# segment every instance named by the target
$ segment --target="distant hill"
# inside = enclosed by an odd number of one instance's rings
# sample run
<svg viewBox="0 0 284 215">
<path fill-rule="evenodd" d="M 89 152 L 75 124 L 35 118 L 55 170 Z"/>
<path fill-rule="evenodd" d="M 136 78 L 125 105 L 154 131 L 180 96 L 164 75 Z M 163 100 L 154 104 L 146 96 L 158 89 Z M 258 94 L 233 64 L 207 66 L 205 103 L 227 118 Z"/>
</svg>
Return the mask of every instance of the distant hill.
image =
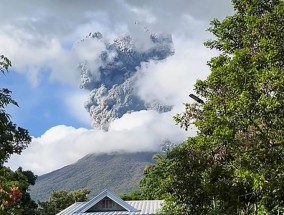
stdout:
<svg viewBox="0 0 284 215">
<path fill-rule="evenodd" d="M 35 185 L 31 187 L 31 195 L 34 200 L 39 200 L 43 201 L 48 199 L 52 191 L 63 190 L 69 191 L 84 188 L 91 190 L 90 196 L 94 196 L 105 188 L 110 190 L 117 194 L 125 193 L 134 190 L 138 187 L 138 184 L 142 177 L 144 168 L 153 162 L 152 158 L 155 153 L 141 152 L 142 153 L 120 154 L 122 153 L 110 154 L 100 154 L 102 155 L 92 154 L 88 155 L 79 160 L 75 163 L 49 173 L 38 177 Z"/>
</svg>

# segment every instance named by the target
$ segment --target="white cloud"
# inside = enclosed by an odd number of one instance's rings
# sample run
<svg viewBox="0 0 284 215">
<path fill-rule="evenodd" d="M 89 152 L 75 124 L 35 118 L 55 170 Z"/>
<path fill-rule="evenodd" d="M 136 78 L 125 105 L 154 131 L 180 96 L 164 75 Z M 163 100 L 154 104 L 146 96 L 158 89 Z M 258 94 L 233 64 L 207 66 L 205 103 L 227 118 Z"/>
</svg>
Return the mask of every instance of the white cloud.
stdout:
<svg viewBox="0 0 284 215">
<path fill-rule="evenodd" d="M 92 59 L 104 48 L 101 44 L 87 43 L 82 47 L 76 50 L 71 48 L 74 42 L 84 37 L 90 32 L 100 31 L 105 37 L 110 38 L 130 32 L 139 40 L 145 36 L 141 32 L 141 26 L 149 28 L 153 32 L 167 32 L 172 34 L 177 54 L 158 64 L 152 62 L 142 67 L 137 84 L 139 95 L 146 100 L 156 99 L 175 106 L 171 112 L 161 114 L 151 111 L 143 111 L 127 114 L 112 123 L 108 132 L 70 127 L 62 125 L 51 128 L 39 137 L 34 138 L 28 149 L 24 150 L 21 156 L 13 156 L 8 164 L 14 168 L 21 166 L 25 169 L 30 169 L 39 175 L 74 162 L 88 153 L 94 152 L 99 153 L 121 150 L 130 151 L 148 151 L 157 150 L 161 142 L 166 139 L 178 142 L 183 141 L 188 134 L 173 124 L 172 115 L 183 110 L 182 102 L 190 101 L 188 95 L 193 89 L 196 78 L 204 78 L 208 73 L 206 62 L 214 53 L 202 46 L 202 42 L 209 36 L 205 31 L 210 20 L 216 17 L 223 17 L 233 12 L 228 0 L 183 0 L 179 1 L 163 0 L 152 1 L 148 0 L 140 1 L 119 0 L 107 1 L 96 1 L 90 0 L 78 1 L 72 0 L 52 1 L 44 0 L 40 1 L 34 0 L 25 1 L 3 0 L 2 4 L 5 8 L 0 15 L 0 54 L 4 54 L 12 60 L 13 65 L 17 72 L 25 73 L 35 87 L 40 87 L 41 79 L 42 67 L 51 68 L 49 79 L 71 84 L 78 87 L 80 73 L 77 69 L 78 62 L 82 57 Z M 76 119 L 88 124 L 88 115 L 82 107 L 83 101 L 86 95 L 78 89 L 78 93 L 74 91 L 68 93 L 64 92 L 61 96 L 66 108 L 66 113 L 72 114 Z M 141 24 L 135 25 L 136 20 Z"/>
<path fill-rule="evenodd" d="M 37 174 L 43 174 L 74 162 L 89 153 L 107 153 L 117 151 L 135 152 L 144 151 L 157 151 L 164 140 L 169 140 L 175 142 L 179 142 L 185 139 L 188 134 L 180 129 L 174 123 L 172 119 L 172 113 L 166 113 L 160 114 L 154 111 L 141 111 L 125 115 L 120 119 L 113 122 L 108 132 L 100 130 L 91 130 L 80 128 L 69 127 L 64 125 L 60 125 L 49 129 L 41 136 L 33 139 L 29 146 L 20 156 L 14 155 L 9 161 L 8 165 L 14 169 L 21 165 L 25 169 L 29 169 L 33 171 Z"/>
<path fill-rule="evenodd" d="M 65 50 L 60 43 L 59 39 L 54 37 L 50 38 L 43 38 L 39 35 L 32 35 L 31 32 L 28 32 L 23 29 L 16 29 L 15 27 L 5 28 L 0 37 L 0 42 L 1 52 L 5 54 L 12 62 L 13 67 L 18 72 L 25 73 L 35 88 L 40 84 L 39 74 L 42 70 L 42 68 L 47 67 L 51 68 L 51 77 L 54 79 L 59 79 L 63 82 L 67 82 L 71 83 L 78 82 L 79 76 L 79 72 L 77 69 L 77 59 L 72 52 Z"/>
<path fill-rule="evenodd" d="M 142 20 L 144 20 L 142 21 L 148 24 L 151 24 L 157 22 L 157 18 L 152 14 L 149 11 L 149 10 L 144 9 L 136 7 L 132 7 L 131 9 L 130 7 L 130 11 L 132 11 L 138 18 L 139 16 L 139 21 Z"/>
<path fill-rule="evenodd" d="M 71 43 L 83 37 L 90 32 L 97 31 L 101 31 L 105 36 L 110 37 L 124 33 L 131 32 L 138 37 L 141 33 L 134 24 L 137 20 L 154 32 L 169 32 L 175 34 L 180 34 L 185 31 L 188 37 L 201 30 L 205 30 L 208 25 L 208 20 L 214 17 L 223 17 L 232 11 L 230 4 L 227 0 L 205 0 L 201 1 L 195 0 L 182 0 L 178 2 L 172 1 L 125 1 L 121 0 L 107 1 L 94 1 L 86 0 L 81 2 L 75 1 L 35 1 L 35 0 L 15 2 L 14 0 L 3 0 L 2 5 L 5 5 L 5 10 L 2 10 L 0 17 L 0 32 L 1 30 L 0 42 L 1 52 L 10 57 L 17 71 L 28 71 L 27 74 L 35 86 L 40 83 L 39 76 L 42 66 L 47 66 L 52 69 L 51 78 L 65 82 L 77 83 L 78 79 L 78 75 L 76 69 L 76 59 L 72 54 L 70 49 L 66 49 L 65 44 Z M 28 66 L 28 70 L 22 68 Z"/>
<path fill-rule="evenodd" d="M 206 63 L 212 56 L 215 53 L 205 48 L 202 44 L 180 38 L 174 38 L 176 53 L 161 63 L 151 62 L 142 66 L 140 73 L 137 73 L 139 77 L 137 82 L 138 94 L 143 100 L 147 101 L 158 100 L 169 105 L 178 106 L 183 102 L 189 101 L 188 94 L 192 92 L 196 79 L 204 79 L 209 73 L 209 69 Z"/>
<path fill-rule="evenodd" d="M 65 105 L 65 109 L 80 122 L 86 125 L 86 126 L 90 126 L 91 122 L 90 116 L 89 114 L 84 107 L 84 104 L 87 99 L 89 95 L 89 92 L 81 91 L 70 91 L 72 92 L 67 92 L 62 95 L 63 99 L 64 97 Z"/>
</svg>

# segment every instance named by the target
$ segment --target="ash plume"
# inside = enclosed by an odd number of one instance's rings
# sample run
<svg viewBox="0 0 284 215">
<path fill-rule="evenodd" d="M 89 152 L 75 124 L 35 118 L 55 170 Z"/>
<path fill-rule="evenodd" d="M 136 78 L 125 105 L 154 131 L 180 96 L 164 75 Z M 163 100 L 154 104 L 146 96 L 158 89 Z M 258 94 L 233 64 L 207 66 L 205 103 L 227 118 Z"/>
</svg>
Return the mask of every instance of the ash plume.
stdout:
<svg viewBox="0 0 284 215">
<path fill-rule="evenodd" d="M 137 78 L 137 74 L 140 70 L 141 64 L 146 64 L 150 61 L 154 61 L 159 62 L 174 54 L 173 44 L 171 35 L 159 34 L 147 34 L 143 41 L 139 41 L 128 35 L 117 38 L 110 42 L 105 40 L 100 32 L 92 33 L 75 45 L 82 54 L 79 66 L 81 74 L 80 87 L 90 91 L 89 97 L 84 106 L 90 114 L 92 121 L 92 126 L 96 128 L 107 130 L 110 122 L 121 117 L 126 113 L 135 111 L 146 110 L 155 110 L 159 112 L 163 112 L 170 111 L 172 107 L 167 105 L 161 104 L 159 101 L 145 102 L 137 95 L 135 85 Z"/>
</svg>

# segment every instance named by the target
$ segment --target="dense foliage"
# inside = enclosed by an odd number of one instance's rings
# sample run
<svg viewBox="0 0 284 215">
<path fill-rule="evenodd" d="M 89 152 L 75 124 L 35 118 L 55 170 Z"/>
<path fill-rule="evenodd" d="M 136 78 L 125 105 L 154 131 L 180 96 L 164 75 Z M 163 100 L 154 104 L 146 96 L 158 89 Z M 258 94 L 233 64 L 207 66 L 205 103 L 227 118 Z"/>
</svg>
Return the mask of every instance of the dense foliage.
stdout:
<svg viewBox="0 0 284 215">
<path fill-rule="evenodd" d="M 52 193 L 48 201 L 44 202 L 39 202 L 39 204 L 38 215 L 54 215 L 65 209 L 71 205 L 76 202 L 83 202 L 87 201 L 87 195 L 91 192 L 88 190 L 82 189 L 84 190 L 78 190 L 70 192 L 64 191 L 56 191 Z"/>
<path fill-rule="evenodd" d="M 166 156 L 169 151 L 169 149 L 167 145 L 165 150 L 160 154 L 157 154 L 153 156 L 153 160 L 155 161 L 155 164 L 149 164 L 145 167 L 144 172 L 144 176 L 139 183 L 139 189 L 133 191 L 126 194 L 123 194 L 119 196 L 124 200 L 151 200 L 164 199 L 167 197 L 166 192 L 166 187 L 170 185 L 170 181 L 168 180 L 169 172 L 168 170 L 170 166 L 169 159 L 166 158 Z"/>
<path fill-rule="evenodd" d="M 146 171 L 142 184 L 142 189 L 148 189 L 150 197 L 163 197 L 168 201 L 163 210 L 165 214 L 279 214 L 284 212 L 284 73 L 284 2 L 280 0 L 232 0 L 235 11 L 234 15 L 227 17 L 223 21 L 213 20 L 209 29 L 217 38 L 204 43 L 208 48 L 220 50 L 219 56 L 213 58 L 208 62 L 211 72 L 207 79 L 197 81 L 195 87 L 196 97 L 201 97 L 204 102 L 186 104 L 186 111 L 176 116 L 175 120 L 185 129 L 192 125 L 198 127 L 198 132 L 196 136 L 189 139 L 184 143 L 168 152 L 157 164 Z"/>
<path fill-rule="evenodd" d="M 91 191 L 90 196 L 94 196 L 96 195 L 106 188 L 115 193 L 119 193 L 128 192 L 137 189 L 139 182 L 143 176 L 143 171 L 146 165 L 148 165 L 153 162 L 152 158 L 155 153 L 145 152 L 138 153 L 123 153 L 101 154 L 102 155 L 92 154 L 87 155 L 75 163 L 39 177 L 34 187 L 31 187 L 31 195 L 35 200 L 46 201 L 50 196 L 52 191 L 61 190 L 68 190 L 66 191 L 81 189 L 83 184 L 87 186 L 85 188 Z"/>
<path fill-rule="evenodd" d="M 4 167 L 0 167 L 0 185 L 1 183 L 0 192 L 0 213 L 7 215 L 11 214 L 32 215 L 36 214 L 37 204 L 32 200 L 28 191 L 30 185 L 34 185 L 35 181 L 37 177 L 30 171 L 23 171 L 22 168 L 17 168 L 19 169 L 15 171 L 9 170 L 11 169 Z"/>
</svg>

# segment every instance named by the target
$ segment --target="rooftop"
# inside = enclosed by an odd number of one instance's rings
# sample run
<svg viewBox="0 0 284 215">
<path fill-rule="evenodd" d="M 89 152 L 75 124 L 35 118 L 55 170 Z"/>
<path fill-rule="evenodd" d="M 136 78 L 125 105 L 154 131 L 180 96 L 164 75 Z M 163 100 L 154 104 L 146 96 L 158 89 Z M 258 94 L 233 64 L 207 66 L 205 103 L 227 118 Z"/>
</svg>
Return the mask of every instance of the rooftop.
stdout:
<svg viewBox="0 0 284 215">
<path fill-rule="evenodd" d="M 105 190 L 99 194 L 88 202 L 77 202 L 73 204 L 56 215 L 153 215 L 157 213 L 157 211 L 161 209 L 164 200 L 150 200 L 128 201 L 124 201 L 120 198 L 108 190 Z M 104 201 L 108 201 L 107 205 Z"/>
</svg>

